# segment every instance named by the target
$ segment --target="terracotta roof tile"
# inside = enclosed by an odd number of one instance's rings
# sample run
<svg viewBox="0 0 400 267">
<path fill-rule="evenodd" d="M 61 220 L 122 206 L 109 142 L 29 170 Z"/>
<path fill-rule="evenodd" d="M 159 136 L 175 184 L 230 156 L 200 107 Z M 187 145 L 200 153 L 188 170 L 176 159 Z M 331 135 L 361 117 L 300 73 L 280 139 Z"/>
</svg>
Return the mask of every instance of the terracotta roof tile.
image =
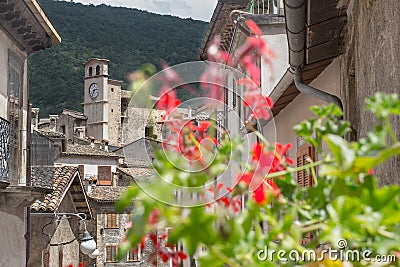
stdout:
<svg viewBox="0 0 400 267">
<path fill-rule="evenodd" d="M 63 152 L 64 155 L 70 155 L 87 156 L 108 157 L 114 157 L 118 158 L 121 156 L 115 153 L 111 152 L 110 152 L 100 149 L 96 147 L 93 147 L 90 145 L 70 144 L 69 145 L 68 143 L 66 152 Z"/>
<path fill-rule="evenodd" d="M 65 138 L 65 135 L 63 133 L 52 131 L 38 130 L 34 130 L 41 135 L 42 135 L 49 138 Z"/>
<path fill-rule="evenodd" d="M 85 120 L 88 118 L 81 112 L 67 109 L 63 109 L 62 114 L 68 115 L 75 118 Z"/>
<path fill-rule="evenodd" d="M 70 183 L 78 169 L 77 167 L 66 166 L 64 167 L 36 168 L 32 168 L 32 177 L 40 177 L 46 175 L 50 175 L 54 178 L 53 181 L 53 192 L 46 195 L 43 201 L 37 200 L 31 205 L 31 209 L 34 211 L 52 212 L 55 211 L 62 200 L 62 198 Z"/>
<path fill-rule="evenodd" d="M 111 186 L 97 186 L 91 189 L 93 190 L 89 194 L 88 192 L 88 197 L 93 200 L 100 202 L 113 202 L 118 201 L 121 196 L 129 187 L 127 186 L 119 186 L 115 187 Z"/>
<path fill-rule="evenodd" d="M 155 173 L 154 169 L 148 168 L 117 168 L 117 171 L 125 174 L 130 176 L 135 179 L 147 178 L 153 176 L 154 172 Z"/>
</svg>

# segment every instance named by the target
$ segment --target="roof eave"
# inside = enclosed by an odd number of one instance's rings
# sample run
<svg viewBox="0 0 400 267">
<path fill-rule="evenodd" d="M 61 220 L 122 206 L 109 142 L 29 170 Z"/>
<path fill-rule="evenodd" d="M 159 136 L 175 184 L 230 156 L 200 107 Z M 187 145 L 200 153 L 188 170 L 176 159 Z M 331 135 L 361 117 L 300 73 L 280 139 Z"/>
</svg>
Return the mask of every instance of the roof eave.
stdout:
<svg viewBox="0 0 400 267">
<path fill-rule="evenodd" d="M 31 11 L 42 27 L 50 37 L 53 44 L 60 44 L 61 42 L 61 37 L 56 30 L 50 21 L 37 1 L 38 0 L 25 0 L 25 2 Z"/>
</svg>

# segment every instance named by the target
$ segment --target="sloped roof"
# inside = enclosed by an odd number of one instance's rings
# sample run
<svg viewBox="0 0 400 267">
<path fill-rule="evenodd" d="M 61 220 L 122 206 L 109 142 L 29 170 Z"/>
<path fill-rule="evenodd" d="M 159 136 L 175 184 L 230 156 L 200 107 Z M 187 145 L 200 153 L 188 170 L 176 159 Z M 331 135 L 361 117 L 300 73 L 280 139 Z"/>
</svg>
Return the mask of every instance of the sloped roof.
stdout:
<svg viewBox="0 0 400 267">
<path fill-rule="evenodd" d="M 220 43 L 221 49 L 227 51 L 234 31 L 234 25 L 230 18 L 230 13 L 234 10 L 245 10 L 250 0 L 219 0 L 215 9 L 208 28 L 201 46 L 199 58 L 203 60 L 207 58 L 207 50 L 211 43 L 215 37 L 220 36 L 222 41 Z"/>
<path fill-rule="evenodd" d="M 90 59 L 86 62 L 83 64 L 86 65 L 93 61 L 107 63 L 111 62 L 110 61 L 106 59 L 92 58 Z"/>
<path fill-rule="evenodd" d="M 25 2 L 39 23 L 44 29 L 49 36 L 50 36 L 52 43 L 58 44 L 61 43 L 61 38 L 60 36 L 46 15 L 37 0 L 25 0 Z"/>
<path fill-rule="evenodd" d="M 31 206 L 31 210 L 34 212 L 55 212 L 58 208 L 60 204 L 63 200 L 68 190 L 71 190 L 71 193 L 73 193 L 73 200 L 75 204 L 77 211 L 92 214 L 89 206 L 87 200 L 86 192 L 82 183 L 79 176 L 78 168 L 70 166 L 64 166 L 62 167 L 38 168 L 32 168 L 32 176 L 38 179 L 38 177 L 46 178 L 53 177 L 53 192 L 49 194 L 45 195 L 44 200 L 36 200 Z"/>
<path fill-rule="evenodd" d="M 63 133 L 52 131 L 48 131 L 37 129 L 39 130 L 34 130 L 41 135 L 46 137 L 49 138 L 65 138 L 65 135 Z"/>
<path fill-rule="evenodd" d="M 129 187 L 127 186 L 116 186 L 118 187 L 110 186 L 95 186 L 97 187 L 93 187 L 91 193 L 87 196 L 91 199 L 98 202 L 115 202 L 119 200 L 122 195 Z"/>
<path fill-rule="evenodd" d="M 64 109 L 62 110 L 62 114 L 63 114 L 79 119 L 86 120 L 87 118 L 84 114 L 84 113 L 78 111 L 66 109 Z"/>
<path fill-rule="evenodd" d="M 131 97 L 131 91 L 125 90 L 121 90 L 121 98 L 123 98 L 130 99 Z"/>
<path fill-rule="evenodd" d="M 93 147 L 90 145 L 70 144 L 67 145 L 67 149 L 63 154 L 63 155 L 84 156 L 106 157 L 119 158 L 120 156 L 118 154 L 100 149 L 96 147 Z"/>
<path fill-rule="evenodd" d="M 149 177 L 151 177 L 155 172 L 153 169 L 149 168 L 117 168 L 117 171 L 125 174 L 130 176 L 135 179 L 139 179 Z"/>
</svg>

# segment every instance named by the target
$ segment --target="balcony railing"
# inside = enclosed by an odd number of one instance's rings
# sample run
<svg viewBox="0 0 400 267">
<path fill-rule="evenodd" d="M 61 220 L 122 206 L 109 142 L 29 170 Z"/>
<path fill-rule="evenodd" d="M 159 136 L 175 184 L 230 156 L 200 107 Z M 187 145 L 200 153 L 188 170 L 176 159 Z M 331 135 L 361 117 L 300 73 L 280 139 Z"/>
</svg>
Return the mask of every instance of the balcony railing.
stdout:
<svg viewBox="0 0 400 267">
<path fill-rule="evenodd" d="M 251 0 L 247 11 L 254 14 L 259 14 L 259 15 L 263 14 L 276 15 L 283 15 L 284 13 L 284 9 L 283 0 Z"/>
<path fill-rule="evenodd" d="M 10 179 L 9 175 L 10 175 L 9 171 L 10 145 L 10 139 L 11 129 L 10 122 L 2 118 L 0 118 L 0 182 L 8 182 L 8 184 Z"/>
<path fill-rule="evenodd" d="M 55 154 L 54 146 L 54 142 L 51 140 L 35 131 L 32 133 L 31 140 L 31 185 L 35 187 L 48 188 L 52 188 L 53 184 L 54 176 L 54 152 Z"/>
</svg>

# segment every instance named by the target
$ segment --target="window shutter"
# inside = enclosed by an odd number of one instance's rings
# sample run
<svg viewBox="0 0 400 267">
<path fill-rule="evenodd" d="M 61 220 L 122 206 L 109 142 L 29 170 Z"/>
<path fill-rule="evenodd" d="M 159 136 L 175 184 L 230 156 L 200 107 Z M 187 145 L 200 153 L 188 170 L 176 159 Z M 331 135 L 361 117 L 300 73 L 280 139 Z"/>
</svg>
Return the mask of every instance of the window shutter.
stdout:
<svg viewBox="0 0 400 267">
<path fill-rule="evenodd" d="M 140 258 L 141 250 L 140 246 L 136 246 L 138 247 L 132 248 L 130 249 L 128 253 L 128 261 L 140 261 Z"/>
<path fill-rule="evenodd" d="M 116 213 L 107 213 L 106 216 L 106 228 L 118 228 L 117 218 L 118 218 Z"/>
<path fill-rule="evenodd" d="M 315 161 L 315 148 L 312 146 L 308 144 L 304 144 L 298 148 L 298 151 L 296 155 L 296 159 L 297 167 L 300 167 L 308 164 L 309 163 L 307 159 L 309 158 L 313 161 Z M 309 170 L 302 170 L 297 172 L 297 183 L 298 183 L 300 187 L 311 187 L 313 183 L 313 179 L 311 173 L 309 173 Z"/>
<path fill-rule="evenodd" d="M 111 166 L 98 166 L 98 184 L 101 185 L 112 185 L 112 179 Z"/>
<path fill-rule="evenodd" d="M 106 262 L 114 262 L 116 261 L 117 247 L 118 246 L 107 246 L 106 249 Z"/>
<path fill-rule="evenodd" d="M 300 146 L 296 155 L 297 167 L 300 167 L 308 164 L 310 162 L 306 159 L 310 158 L 314 162 L 316 158 L 315 152 L 315 148 L 311 145 L 307 144 L 303 144 L 305 145 Z M 300 187 L 307 188 L 312 186 L 313 184 L 313 179 L 311 173 L 307 170 L 297 171 L 297 183 L 298 183 Z M 301 242 L 301 244 L 304 246 L 310 243 L 314 236 L 311 232 L 307 232 Z"/>
</svg>

